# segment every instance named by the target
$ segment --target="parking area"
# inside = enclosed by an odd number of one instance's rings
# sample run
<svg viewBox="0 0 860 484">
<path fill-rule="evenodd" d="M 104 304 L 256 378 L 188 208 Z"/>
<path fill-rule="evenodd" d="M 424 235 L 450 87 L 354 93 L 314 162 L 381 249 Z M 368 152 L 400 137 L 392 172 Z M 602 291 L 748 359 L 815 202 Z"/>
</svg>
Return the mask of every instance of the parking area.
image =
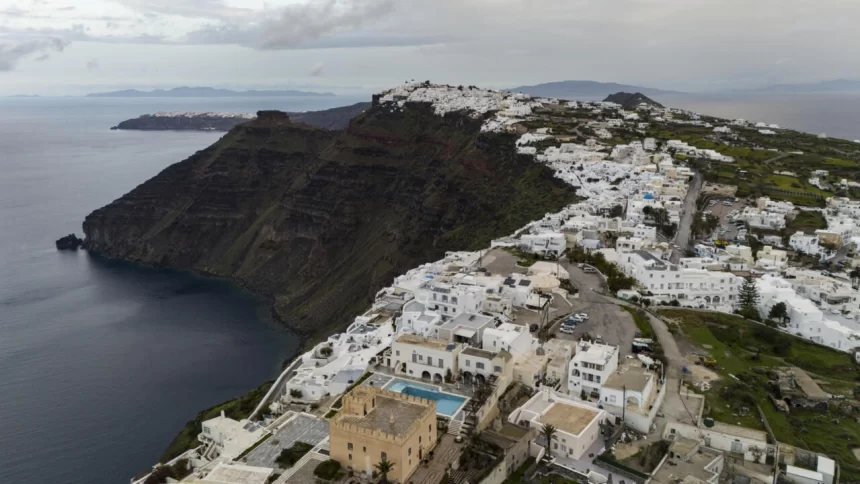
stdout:
<svg viewBox="0 0 860 484">
<path fill-rule="evenodd" d="M 710 198 L 704 210 L 705 213 L 710 213 L 720 218 L 720 228 L 717 234 L 719 240 L 727 240 L 732 241 L 737 237 L 738 229 L 735 225 L 729 223 L 729 217 L 732 212 L 739 213 L 742 211 L 745 205 L 745 201 L 740 198 L 738 202 L 734 202 L 735 198 Z"/>
<path fill-rule="evenodd" d="M 621 358 L 632 353 L 631 346 L 637 330 L 631 315 L 616 305 L 610 302 L 579 302 L 574 304 L 574 313 L 588 313 L 588 319 L 584 322 L 576 325 L 573 333 L 563 333 L 559 330 L 561 326 L 561 321 L 556 322 L 551 331 L 559 339 L 576 341 L 586 334 L 602 339 L 605 344 L 619 346 Z"/>
<path fill-rule="evenodd" d="M 485 254 L 482 260 L 482 266 L 492 274 L 497 275 L 508 275 L 512 273 L 527 273 L 527 269 L 517 265 L 518 258 L 509 252 L 501 248 L 497 248 L 489 251 Z"/>
<path fill-rule="evenodd" d="M 294 442 L 301 441 L 315 446 L 328 437 L 328 422 L 305 414 L 297 414 L 295 417 L 285 423 L 269 438 L 252 451 L 243 460 L 249 465 L 274 468 L 278 467 L 275 461 L 283 450 L 292 446 Z"/>
</svg>

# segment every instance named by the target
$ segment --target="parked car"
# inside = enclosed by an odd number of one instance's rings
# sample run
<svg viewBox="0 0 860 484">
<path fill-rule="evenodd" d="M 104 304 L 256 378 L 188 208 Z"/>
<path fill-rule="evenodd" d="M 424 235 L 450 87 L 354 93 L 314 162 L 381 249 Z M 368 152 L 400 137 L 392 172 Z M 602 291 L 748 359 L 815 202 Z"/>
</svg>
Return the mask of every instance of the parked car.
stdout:
<svg viewBox="0 0 860 484">
<path fill-rule="evenodd" d="M 536 332 L 538 329 L 539 328 L 537 324 L 530 324 L 529 327 L 529 331 L 532 332 Z"/>
<path fill-rule="evenodd" d="M 562 326 L 559 331 L 562 333 L 569 334 L 573 334 L 575 331 L 575 327 L 571 326 Z"/>
<path fill-rule="evenodd" d="M 574 315 L 574 318 L 579 319 L 584 321 L 588 319 L 588 314 L 586 313 L 579 313 Z"/>
</svg>

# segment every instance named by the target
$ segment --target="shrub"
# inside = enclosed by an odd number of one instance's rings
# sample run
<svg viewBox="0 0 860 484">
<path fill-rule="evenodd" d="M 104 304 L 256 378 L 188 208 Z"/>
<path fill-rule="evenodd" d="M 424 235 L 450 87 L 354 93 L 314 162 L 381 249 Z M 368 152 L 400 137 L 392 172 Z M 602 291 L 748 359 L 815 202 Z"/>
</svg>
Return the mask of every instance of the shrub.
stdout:
<svg viewBox="0 0 860 484">
<path fill-rule="evenodd" d="M 331 480 L 336 477 L 339 472 L 340 472 L 341 464 L 334 460 L 328 460 L 319 464 L 314 470 L 314 475 L 322 479 Z"/>
<path fill-rule="evenodd" d="M 302 399 L 303 395 L 302 391 L 298 389 L 291 389 L 289 393 L 291 398 L 298 399 Z"/>
<path fill-rule="evenodd" d="M 280 467 L 288 468 L 295 464 L 298 460 L 314 447 L 306 442 L 296 441 L 290 448 L 282 450 L 280 455 L 277 457 L 276 462 Z"/>
</svg>

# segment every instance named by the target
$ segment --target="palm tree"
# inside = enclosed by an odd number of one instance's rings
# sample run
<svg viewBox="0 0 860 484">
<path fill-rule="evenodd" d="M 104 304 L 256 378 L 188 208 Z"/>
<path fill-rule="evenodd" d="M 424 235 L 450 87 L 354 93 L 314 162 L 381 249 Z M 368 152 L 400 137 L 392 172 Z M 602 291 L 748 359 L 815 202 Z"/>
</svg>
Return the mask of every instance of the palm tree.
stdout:
<svg viewBox="0 0 860 484">
<path fill-rule="evenodd" d="M 556 432 L 556 427 L 551 424 L 545 424 L 542 428 L 542 434 L 546 440 L 546 458 L 549 458 L 551 453 L 550 447 L 552 438 Z"/>
<path fill-rule="evenodd" d="M 392 471 L 394 467 L 394 463 L 387 460 L 387 457 L 383 457 L 381 461 L 374 465 L 374 468 L 378 471 L 381 476 L 380 483 L 388 483 L 387 474 Z"/>
</svg>

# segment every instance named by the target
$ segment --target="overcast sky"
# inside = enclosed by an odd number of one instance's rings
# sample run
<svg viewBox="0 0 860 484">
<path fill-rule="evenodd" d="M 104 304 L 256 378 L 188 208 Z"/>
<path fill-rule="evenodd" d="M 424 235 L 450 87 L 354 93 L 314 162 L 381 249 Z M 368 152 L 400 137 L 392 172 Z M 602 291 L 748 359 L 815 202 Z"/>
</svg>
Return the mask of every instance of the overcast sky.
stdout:
<svg viewBox="0 0 860 484">
<path fill-rule="evenodd" d="M 341 92 L 378 90 L 410 78 L 498 87 L 571 79 L 611 81 L 685 90 L 707 90 L 842 78 L 860 78 L 860 28 L 860 1 L 854 0 L 0 0 L 0 94 L 73 94 L 113 88 L 140 88 L 204 85 L 239 88 L 314 88 Z"/>
</svg>

